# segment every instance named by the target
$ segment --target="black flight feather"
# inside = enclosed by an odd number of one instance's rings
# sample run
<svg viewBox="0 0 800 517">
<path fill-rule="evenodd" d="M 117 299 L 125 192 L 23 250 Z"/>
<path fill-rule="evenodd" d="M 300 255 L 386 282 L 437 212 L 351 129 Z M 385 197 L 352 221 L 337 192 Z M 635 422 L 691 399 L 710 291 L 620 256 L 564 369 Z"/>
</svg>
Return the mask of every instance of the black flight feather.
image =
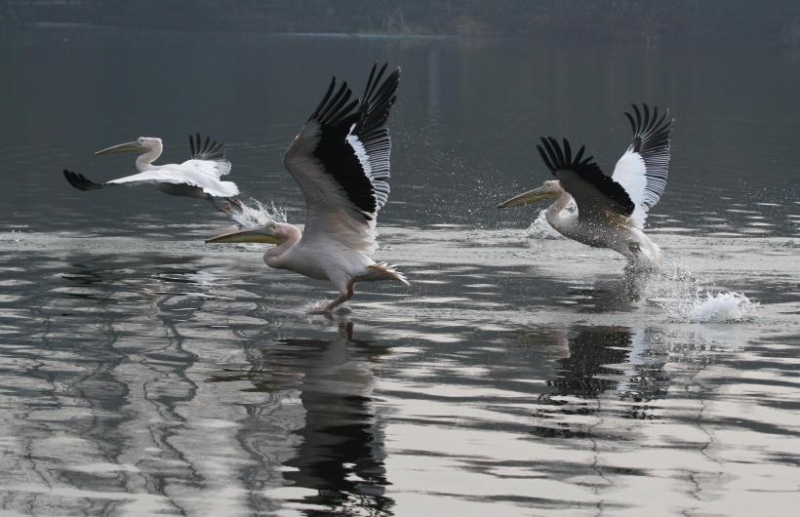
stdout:
<svg viewBox="0 0 800 517">
<path fill-rule="evenodd" d="M 575 198 L 580 212 L 581 204 L 587 205 L 586 201 L 582 202 L 582 195 L 578 191 L 570 192 L 570 180 L 565 173 L 570 171 L 579 177 L 582 181 L 591 185 L 611 202 L 608 206 L 617 212 L 629 216 L 635 208 L 634 204 L 622 186 L 603 173 L 599 166 L 594 162 L 592 156 L 584 158 L 585 146 L 581 146 L 577 154 L 573 157 L 569 142 L 564 138 L 562 147 L 554 137 L 541 138 L 541 145 L 537 145 L 537 149 L 547 167 L 561 182 L 561 186 Z"/>
<path fill-rule="evenodd" d="M 95 183 L 81 174 L 65 169 L 64 168 L 63 173 L 67 181 L 75 188 L 84 191 L 94 190 L 104 188 L 111 185 Z"/>
<path fill-rule="evenodd" d="M 366 220 L 372 220 L 388 198 L 389 191 L 388 187 L 390 142 L 386 125 L 399 83 L 399 68 L 383 78 L 387 65 L 378 70 L 374 64 L 368 80 L 364 96 L 360 102 L 352 97 L 352 92 L 345 82 L 336 90 L 336 78 L 332 79 L 326 94 L 309 119 L 320 124 L 320 139 L 313 153 L 322 165 L 326 173 L 331 175 L 344 190 L 348 198 L 363 214 Z M 358 157 L 361 151 L 365 156 Z"/>
<path fill-rule="evenodd" d="M 223 148 L 224 144 L 212 140 L 207 136 L 204 141 L 199 133 L 193 136 L 189 135 L 190 150 L 191 152 L 190 158 L 193 159 L 215 161 L 221 161 L 225 160 L 225 153 Z"/>
<path fill-rule="evenodd" d="M 628 112 L 624 113 L 631 126 L 633 137 L 628 151 L 640 154 L 644 162 L 647 180 L 642 204 L 648 209 L 656 204 L 665 191 L 667 182 L 670 157 L 670 135 L 673 119 L 668 119 L 669 113 L 668 108 L 659 118 L 659 110 L 654 106 L 652 112 L 647 104 L 642 104 L 641 111 L 637 105 L 632 105 L 635 117 Z"/>
</svg>

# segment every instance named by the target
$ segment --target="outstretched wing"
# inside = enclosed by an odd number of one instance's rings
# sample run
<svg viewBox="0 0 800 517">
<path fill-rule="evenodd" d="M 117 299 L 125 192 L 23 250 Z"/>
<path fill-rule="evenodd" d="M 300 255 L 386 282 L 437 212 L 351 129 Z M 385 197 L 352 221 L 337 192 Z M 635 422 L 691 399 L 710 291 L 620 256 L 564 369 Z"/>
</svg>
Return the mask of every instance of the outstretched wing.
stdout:
<svg viewBox="0 0 800 517">
<path fill-rule="evenodd" d="M 206 174 L 214 177 L 218 179 L 222 176 L 230 173 L 232 166 L 230 162 L 226 159 L 223 147 L 224 143 L 219 143 L 207 137 L 203 140 L 198 132 L 195 136 L 189 135 L 189 139 L 191 154 L 191 159 L 182 163 L 182 166 L 195 170 L 202 174 Z"/>
<path fill-rule="evenodd" d="M 193 137 L 189 136 L 191 159 L 180 164 L 154 165 L 148 170 L 102 183 L 97 183 L 76 172 L 63 170 L 65 177 L 72 186 L 83 191 L 94 190 L 118 185 L 133 186 L 151 184 L 168 184 L 187 187 L 183 189 L 174 189 L 169 193 L 191 197 L 198 197 L 198 189 L 212 197 L 231 197 L 239 195 L 239 190 L 235 183 L 227 181 L 220 181 L 220 177 L 230 172 L 231 164 L 225 157 L 223 145 L 206 137 L 204 142 L 199 133 Z"/>
<path fill-rule="evenodd" d="M 574 198 L 578 208 L 578 214 L 581 219 L 591 218 L 612 212 L 628 216 L 634 211 L 634 205 L 624 188 L 602 172 L 591 156 L 584 158 L 585 146 L 582 146 L 574 158 L 568 141 L 563 139 L 563 149 L 555 138 L 550 137 L 541 139 L 542 145 L 536 146 L 545 164 L 559 181 L 562 187 Z"/>
<path fill-rule="evenodd" d="M 636 206 L 631 218 L 638 227 L 643 227 L 649 209 L 657 203 L 664 192 L 666 187 L 670 157 L 670 135 L 672 119 L 667 119 L 670 110 L 666 110 L 659 119 L 659 108 L 653 107 L 652 113 L 647 104 L 643 104 L 641 110 L 636 105 L 632 105 L 635 117 L 626 111 L 625 115 L 629 120 L 633 133 L 633 139 L 627 150 L 617 162 L 612 177 L 615 181 L 622 185 Z"/>
<path fill-rule="evenodd" d="M 399 83 L 400 68 L 386 75 L 387 64 L 378 70 L 375 64 L 370 74 L 363 98 L 359 103 L 345 81 L 338 88 L 334 77 L 322 100 L 285 154 L 284 164 L 300 186 L 306 201 L 307 213 L 304 239 L 331 238 L 361 252 L 372 252 L 375 247 L 374 230 L 378 211 L 386 203 L 389 193 L 390 157 L 391 143 L 386 125 Z"/>
<path fill-rule="evenodd" d="M 184 195 L 188 197 L 198 197 L 191 190 L 200 189 L 204 192 L 214 197 L 233 197 L 240 193 L 234 182 L 220 181 L 214 177 L 186 168 L 182 165 L 171 164 L 155 167 L 150 170 L 101 183 L 97 183 L 78 173 L 64 169 L 63 173 L 68 182 L 74 187 L 80 190 L 86 191 L 121 185 L 130 186 L 168 184 L 188 187 L 184 193 L 179 189 L 172 192 L 177 195 Z"/>
</svg>

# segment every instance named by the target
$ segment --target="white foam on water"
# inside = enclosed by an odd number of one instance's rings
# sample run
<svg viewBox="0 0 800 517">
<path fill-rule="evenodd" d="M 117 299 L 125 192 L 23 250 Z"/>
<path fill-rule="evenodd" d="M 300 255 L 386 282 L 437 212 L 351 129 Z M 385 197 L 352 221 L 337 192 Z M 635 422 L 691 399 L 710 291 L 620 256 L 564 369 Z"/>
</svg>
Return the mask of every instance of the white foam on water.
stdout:
<svg viewBox="0 0 800 517">
<path fill-rule="evenodd" d="M 286 222 L 286 211 L 272 203 L 268 206 L 256 200 L 251 199 L 244 203 L 241 211 L 237 211 L 232 214 L 232 219 L 238 224 L 243 227 L 263 226 L 272 221 L 279 222 Z"/>
<path fill-rule="evenodd" d="M 752 320 L 754 312 L 760 307 L 759 303 L 752 301 L 744 294 L 731 291 L 712 290 L 707 288 L 701 288 L 698 284 L 698 280 L 687 266 L 672 262 L 671 268 L 664 267 L 658 272 L 663 281 L 654 286 L 657 292 L 657 296 L 649 299 L 666 310 L 670 320 L 678 322 L 713 323 L 740 322 Z"/>
<path fill-rule="evenodd" d="M 700 297 L 694 301 L 689 316 L 690 321 L 707 322 L 735 322 L 748 320 L 753 311 L 760 305 L 750 300 L 746 295 L 735 292 L 724 292 L 713 294 L 707 291 L 704 298 Z"/>
<path fill-rule="evenodd" d="M 687 299 L 678 300 L 669 307 L 670 316 L 672 320 L 705 323 L 709 322 L 718 323 L 748 321 L 752 319 L 753 312 L 761 305 L 756 302 L 752 302 L 745 294 L 729 291 L 715 293 L 707 290 L 703 293 L 698 290 L 695 295 Z"/>
</svg>

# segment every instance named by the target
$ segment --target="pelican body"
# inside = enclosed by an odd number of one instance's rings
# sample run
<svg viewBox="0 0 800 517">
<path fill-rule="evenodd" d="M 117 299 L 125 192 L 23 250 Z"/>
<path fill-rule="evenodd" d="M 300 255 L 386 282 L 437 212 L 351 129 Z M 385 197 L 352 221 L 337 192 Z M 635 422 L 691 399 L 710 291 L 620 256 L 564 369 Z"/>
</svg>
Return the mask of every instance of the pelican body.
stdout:
<svg viewBox="0 0 800 517">
<path fill-rule="evenodd" d="M 556 199 L 545 212 L 545 218 L 552 227 L 566 237 L 589 246 L 611 249 L 626 257 L 629 266 L 635 268 L 654 268 L 659 264 L 662 254 L 660 248 L 645 235 L 643 228 L 649 209 L 657 203 L 665 190 L 670 158 L 670 135 L 672 120 L 667 120 L 668 110 L 660 118 L 656 107 L 652 112 L 646 104 L 640 109 L 633 105 L 634 114 L 625 113 L 632 127 L 633 141 L 618 162 L 611 177 L 605 175 L 591 156 L 584 158 L 585 145 L 573 156 L 569 142 L 564 138 L 563 145 L 551 137 L 543 138 L 537 148 L 546 166 L 557 179 L 545 181 L 541 187 L 518 195 L 501 203 L 498 208 L 519 206 L 538 201 Z M 568 209 L 573 203 L 577 205 L 577 212 Z"/>
<path fill-rule="evenodd" d="M 72 186 L 82 191 L 94 190 L 118 185 L 133 186 L 148 184 L 155 186 L 157 190 L 169 195 L 202 199 L 209 201 L 216 209 L 230 215 L 233 209 L 241 209 L 241 203 L 238 199 L 239 189 L 235 183 L 220 179 L 231 171 L 231 164 L 225 157 L 222 143 L 218 143 L 207 137 L 204 142 L 198 134 L 189 137 L 191 156 L 190 160 L 177 164 L 154 165 L 154 162 L 162 155 L 163 145 L 161 138 L 149 137 L 140 137 L 133 141 L 120 144 L 95 152 L 96 156 L 123 153 L 137 153 L 136 166 L 138 173 L 101 183 L 95 183 L 79 173 L 64 169 L 65 178 Z"/>
<path fill-rule="evenodd" d="M 307 211 L 304 232 L 292 224 L 271 222 L 264 226 L 232 232 L 208 239 L 208 243 L 258 242 L 276 244 L 264 253 L 264 261 L 269 267 L 289 270 L 314 279 L 331 281 L 340 294 L 336 299 L 313 312 L 326 313 L 353 297 L 355 283 L 391 280 L 408 285 L 405 276 L 385 263 L 377 263 L 369 256 L 376 248 L 375 232 L 377 213 L 388 200 L 391 144 L 387 127 L 390 110 L 396 99 L 400 73 L 399 67 L 386 76 L 387 64 L 379 70 L 373 65 L 363 98 L 358 101 L 345 81 L 338 88 L 334 77 L 320 103 L 285 153 L 284 165 L 297 182 L 305 198 Z"/>
</svg>

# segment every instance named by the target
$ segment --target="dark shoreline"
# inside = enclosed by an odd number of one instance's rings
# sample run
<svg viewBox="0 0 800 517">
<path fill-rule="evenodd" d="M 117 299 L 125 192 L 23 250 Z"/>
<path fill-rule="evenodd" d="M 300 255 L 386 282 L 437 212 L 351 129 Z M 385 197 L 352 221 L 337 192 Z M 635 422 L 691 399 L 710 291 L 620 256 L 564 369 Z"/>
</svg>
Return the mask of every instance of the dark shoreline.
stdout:
<svg viewBox="0 0 800 517">
<path fill-rule="evenodd" d="M 769 43 L 800 47 L 800 4 L 786 0 L 771 0 L 761 3 L 756 10 L 746 0 L 731 0 L 724 2 L 677 0 L 669 4 L 635 0 L 620 3 L 586 2 L 554 2 L 547 0 L 502 0 L 492 3 L 480 3 L 467 0 L 432 1 L 426 0 L 405 0 L 402 4 L 377 1 L 345 0 L 332 4 L 318 0 L 299 2 L 276 0 L 267 4 L 231 0 L 163 3 L 152 0 L 86 0 L 64 3 L 21 0 L 4 3 L 0 0 L 0 26 L 3 30 L 57 28 L 108 29 L 112 28 L 193 31 L 226 31 L 290 35 L 320 35 L 344 37 L 426 38 L 490 38 L 592 43 L 623 42 L 650 46 L 662 44 Z"/>
</svg>

